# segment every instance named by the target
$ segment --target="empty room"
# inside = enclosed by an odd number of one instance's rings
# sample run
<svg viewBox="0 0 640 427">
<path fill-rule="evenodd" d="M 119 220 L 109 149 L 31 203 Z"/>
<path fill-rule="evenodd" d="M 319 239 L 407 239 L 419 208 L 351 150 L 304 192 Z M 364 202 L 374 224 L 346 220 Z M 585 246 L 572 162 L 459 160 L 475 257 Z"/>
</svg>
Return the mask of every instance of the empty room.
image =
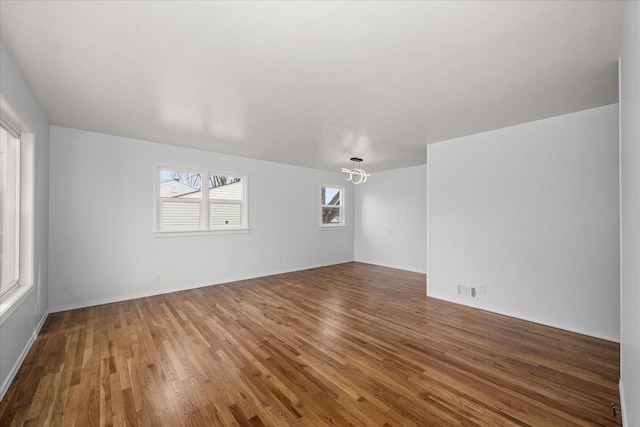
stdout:
<svg viewBox="0 0 640 427">
<path fill-rule="evenodd" d="M 640 426 L 640 1 L 40 1 L 0 1 L 0 426 Z"/>
</svg>

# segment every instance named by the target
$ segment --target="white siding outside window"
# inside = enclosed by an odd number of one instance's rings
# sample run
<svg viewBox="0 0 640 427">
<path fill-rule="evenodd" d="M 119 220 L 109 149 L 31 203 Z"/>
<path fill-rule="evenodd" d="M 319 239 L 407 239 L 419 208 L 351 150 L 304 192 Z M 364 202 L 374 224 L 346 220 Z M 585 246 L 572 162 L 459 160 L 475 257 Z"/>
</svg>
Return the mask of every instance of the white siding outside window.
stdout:
<svg viewBox="0 0 640 427">
<path fill-rule="evenodd" d="M 228 226 L 241 226 L 241 209 L 239 204 L 213 203 L 212 201 L 211 206 L 211 226 L 212 228 Z"/>
<path fill-rule="evenodd" d="M 161 228 L 164 230 L 196 230 L 200 228 L 200 203 L 196 201 L 195 203 L 187 200 L 179 200 L 171 201 L 163 200 L 162 202 L 161 215 Z"/>
<path fill-rule="evenodd" d="M 219 185 L 210 188 L 209 192 L 210 206 L 210 225 L 212 229 L 222 229 L 232 227 L 241 227 L 243 220 L 242 206 L 243 200 L 243 190 L 244 186 L 242 178 L 221 176 L 210 176 L 210 182 L 217 182 Z"/>
</svg>

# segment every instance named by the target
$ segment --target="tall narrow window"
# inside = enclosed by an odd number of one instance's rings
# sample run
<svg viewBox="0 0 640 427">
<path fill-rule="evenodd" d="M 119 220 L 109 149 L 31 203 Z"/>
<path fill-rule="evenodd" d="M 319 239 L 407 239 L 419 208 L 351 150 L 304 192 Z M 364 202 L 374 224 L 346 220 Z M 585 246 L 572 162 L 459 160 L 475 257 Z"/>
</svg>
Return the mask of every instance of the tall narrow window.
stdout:
<svg viewBox="0 0 640 427">
<path fill-rule="evenodd" d="M 222 174 L 208 171 L 191 171 L 162 167 L 158 169 L 159 179 L 157 210 L 158 221 L 157 232 L 191 232 L 195 231 L 212 232 L 244 232 L 248 231 L 247 206 L 247 183 L 246 176 Z"/>
<path fill-rule="evenodd" d="M 33 267 L 34 257 L 34 167 L 35 137 L 28 124 L 22 118 L 6 101 L 0 93 L 0 326 L 8 319 L 34 289 Z"/>
<path fill-rule="evenodd" d="M 3 295 L 18 285 L 19 277 L 19 234 L 20 178 L 20 142 L 17 136 L 0 125 L 0 199 L 2 203 L 0 211 L 0 295 Z"/>
<path fill-rule="evenodd" d="M 323 184 L 321 187 L 321 228 L 330 228 L 343 227 L 345 226 L 344 203 L 344 187 L 336 185 L 327 185 Z"/>
</svg>

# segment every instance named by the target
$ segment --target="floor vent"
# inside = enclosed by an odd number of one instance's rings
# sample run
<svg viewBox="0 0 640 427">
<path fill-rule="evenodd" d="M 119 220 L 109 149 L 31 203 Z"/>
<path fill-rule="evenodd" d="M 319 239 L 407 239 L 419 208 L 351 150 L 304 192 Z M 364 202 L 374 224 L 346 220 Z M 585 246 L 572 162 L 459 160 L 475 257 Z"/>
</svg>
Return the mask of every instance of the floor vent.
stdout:
<svg viewBox="0 0 640 427">
<path fill-rule="evenodd" d="M 477 288 L 469 285 L 458 285 L 457 288 L 457 294 L 460 296 L 466 297 L 468 298 L 477 299 L 478 295 Z"/>
</svg>

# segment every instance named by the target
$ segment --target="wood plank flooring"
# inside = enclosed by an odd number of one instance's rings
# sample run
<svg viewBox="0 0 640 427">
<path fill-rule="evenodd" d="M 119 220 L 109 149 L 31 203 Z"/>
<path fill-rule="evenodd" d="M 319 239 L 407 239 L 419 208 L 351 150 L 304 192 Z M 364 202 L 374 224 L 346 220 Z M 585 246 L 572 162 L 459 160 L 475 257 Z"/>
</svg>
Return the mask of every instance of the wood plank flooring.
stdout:
<svg viewBox="0 0 640 427">
<path fill-rule="evenodd" d="M 621 425 L 620 414 L 614 418 L 610 403 L 618 406 L 619 348 L 617 344 L 425 297 L 425 275 L 357 263 L 338 265 L 203 288 L 77 310 L 51 314 L 0 406 L 0 426 L 325 426 L 562 426 Z"/>
</svg>

